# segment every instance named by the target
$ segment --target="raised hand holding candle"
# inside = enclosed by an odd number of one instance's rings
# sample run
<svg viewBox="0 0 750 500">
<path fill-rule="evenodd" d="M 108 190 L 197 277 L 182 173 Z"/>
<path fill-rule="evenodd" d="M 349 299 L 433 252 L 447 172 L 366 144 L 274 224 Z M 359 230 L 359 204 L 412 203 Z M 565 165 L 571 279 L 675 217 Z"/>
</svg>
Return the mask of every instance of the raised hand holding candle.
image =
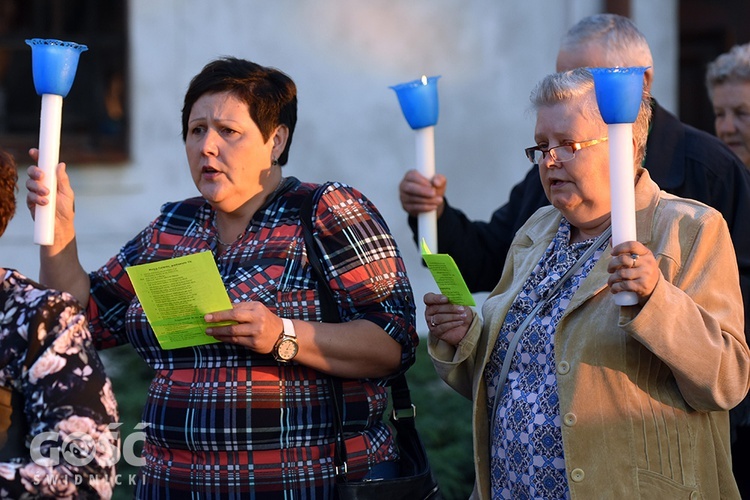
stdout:
<svg viewBox="0 0 750 500">
<path fill-rule="evenodd" d="M 434 127 L 437 123 L 439 110 L 437 88 L 437 81 L 440 76 L 430 77 L 422 76 L 421 79 L 389 87 L 396 92 L 402 111 L 409 125 L 416 132 L 416 162 L 417 170 L 425 177 L 431 180 L 435 173 Z M 424 239 L 428 247 L 437 251 L 437 230 L 436 211 L 419 214 L 418 219 L 418 235 L 420 240 Z"/>
<path fill-rule="evenodd" d="M 610 166 L 611 216 L 613 246 L 626 241 L 633 241 L 637 239 L 635 216 L 633 134 L 633 124 L 638 116 L 643 94 L 643 76 L 648 67 L 616 67 L 614 68 L 589 68 L 595 80 L 595 90 L 598 107 L 604 121 L 608 126 Z M 620 292 L 614 295 L 615 304 L 622 306 L 638 304 L 638 296 L 633 292 Z"/>
<path fill-rule="evenodd" d="M 41 107 L 38 166 L 44 173 L 44 183 L 49 190 L 48 205 L 35 207 L 34 243 L 41 245 L 52 245 L 54 238 L 54 228 L 57 186 L 56 167 L 59 161 L 60 136 L 62 116 L 62 102 L 69 92 L 74 80 L 80 53 L 88 49 L 85 45 L 57 40 L 36 38 L 25 41 L 32 48 L 32 70 L 36 93 L 42 97 Z"/>
</svg>

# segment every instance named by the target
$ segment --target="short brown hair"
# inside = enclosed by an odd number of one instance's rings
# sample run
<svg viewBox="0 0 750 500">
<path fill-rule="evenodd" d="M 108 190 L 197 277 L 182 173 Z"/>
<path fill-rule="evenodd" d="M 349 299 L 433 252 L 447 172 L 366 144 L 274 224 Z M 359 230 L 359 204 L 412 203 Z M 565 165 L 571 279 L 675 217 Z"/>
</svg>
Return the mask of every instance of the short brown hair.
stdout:
<svg viewBox="0 0 750 500">
<path fill-rule="evenodd" d="M 193 78 L 185 95 L 182 113 L 182 132 L 183 140 L 187 138 L 189 116 L 193 106 L 198 99 L 205 94 L 228 92 L 248 105 L 250 117 L 258 127 L 266 142 L 278 125 L 285 125 L 288 129 L 288 136 L 285 148 L 278 160 L 279 165 L 286 165 L 297 118 L 297 99 L 296 86 L 290 77 L 276 68 L 262 66 L 247 60 L 230 57 L 223 57 L 210 62 Z"/>
</svg>

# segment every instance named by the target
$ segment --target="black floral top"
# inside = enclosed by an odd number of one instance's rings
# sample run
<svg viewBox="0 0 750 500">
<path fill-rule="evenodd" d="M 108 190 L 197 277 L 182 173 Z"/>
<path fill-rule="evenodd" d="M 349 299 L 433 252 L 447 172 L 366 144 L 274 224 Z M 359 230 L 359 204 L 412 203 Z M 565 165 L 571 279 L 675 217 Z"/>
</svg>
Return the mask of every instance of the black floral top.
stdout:
<svg viewBox="0 0 750 500">
<path fill-rule="evenodd" d="M 0 464 L 0 497 L 17 499 L 52 498 L 111 498 L 115 479 L 115 464 L 119 456 L 118 416 L 116 401 L 101 361 L 93 347 L 85 315 L 81 307 L 71 295 L 44 288 L 14 270 L 6 270 L 0 282 L 0 386 L 12 388 L 23 395 L 25 417 L 30 427 L 25 444 L 31 448 L 25 456 L 14 457 Z M 29 335 L 36 335 L 42 345 L 29 369 L 25 365 Z"/>
</svg>

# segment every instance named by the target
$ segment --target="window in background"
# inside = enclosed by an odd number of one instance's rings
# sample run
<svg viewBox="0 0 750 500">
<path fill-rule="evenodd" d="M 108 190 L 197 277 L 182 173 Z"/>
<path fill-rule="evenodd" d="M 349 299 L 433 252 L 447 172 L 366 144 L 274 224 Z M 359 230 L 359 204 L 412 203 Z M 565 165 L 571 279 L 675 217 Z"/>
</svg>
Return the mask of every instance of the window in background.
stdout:
<svg viewBox="0 0 750 500">
<path fill-rule="evenodd" d="M 73 86 L 63 103 L 60 158 L 73 164 L 123 162 L 128 158 L 127 55 L 127 0 L 0 0 L 0 146 L 14 154 L 22 166 L 29 147 L 37 147 L 38 143 L 41 100 L 34 88 L 31 67 L 31 49 L 24 41 L 31 38 L 52 38 L 87 45 L 89 49 L 81 54 Z"/>
</svg>

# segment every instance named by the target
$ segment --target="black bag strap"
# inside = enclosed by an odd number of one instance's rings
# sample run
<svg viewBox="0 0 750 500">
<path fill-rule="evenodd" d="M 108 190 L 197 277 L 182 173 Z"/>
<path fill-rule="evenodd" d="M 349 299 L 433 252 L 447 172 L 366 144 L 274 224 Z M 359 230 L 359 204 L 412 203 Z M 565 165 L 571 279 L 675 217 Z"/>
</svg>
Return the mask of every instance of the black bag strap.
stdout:
<svg viewBox="0 0 750 500">
<path fill-rule="evenodd" d="M 323 321 L 333 323 L 341 322 L 341 319 L 337 304 L 329 285 L 323 269 L 319 253 L 320 249 L 318 244 L 314 237 L 312 208 L 313 198 L 316 190 L 312 190 L 305 197 L 300 208 L 300 219 L 308 255 L 308 260 L 314 272 L 318 286 L 318 293 L 321 305 L 321 313 Z"/>
<path fill-rule="evenodd" d="M 326 322 L 339 323 L 341 319 L 337 304 L 324 273 L 319 254 L 320 250 L 313 233 L 312 212 L 313 198 L 316 190 L 312 190 L 305 197 L 300 208 L 300 219 L 309 261 L 315 275 L 320 303 L 322 320 Z M 333 425 L 336 440 L 335 444 L 334 461 L 336 476 L 345 476 L 347 472 L 347 455 L 343 430 L 343 424 L 341 418 L 343 402 L 341 380 L 336 377 L 329 377 L 329 384 L 334 408 Z"/>
<path fill-rule="evenodd" d="M 314 237 L 312 219 L 312 206 L 315 189 L 305 197 L 300 208 L 300 219 L 308 255 L 308 260 L 316 276 L 318 292 L 321 304 L 321 314 L 324 321 L 334 323 L 341 322 L 340 313 L 327 279 L 324 273 L 319 253 L 320 249 Z M 336 450 L 334 456 L 337 476 L 345 477 L 347 470 L 347 456 L 341 417 L 343 404 L 342 387 L 340 377 L 330 377 L 330 386 L 335 411 L 334 422 L 334 430 L 336 434 Z M 391 421 L 397 421 L 414 428 L 415 408 L 411 401 L 409 388 L 405 375 L 402 374 L 392 380 L 391 386 L 392 410 Z"/>
</svg>

